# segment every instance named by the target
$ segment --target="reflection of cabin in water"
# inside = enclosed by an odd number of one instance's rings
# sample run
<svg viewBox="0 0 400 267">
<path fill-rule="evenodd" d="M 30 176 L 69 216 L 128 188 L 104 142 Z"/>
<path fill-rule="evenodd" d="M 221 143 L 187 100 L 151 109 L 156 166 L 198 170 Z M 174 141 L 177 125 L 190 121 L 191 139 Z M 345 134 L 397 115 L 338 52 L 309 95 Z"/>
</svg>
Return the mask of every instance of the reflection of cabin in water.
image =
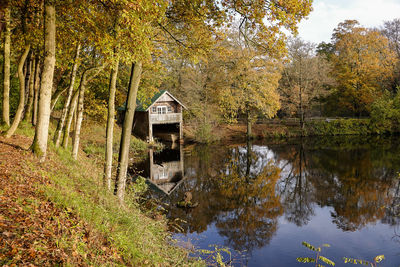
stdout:
<svg viewBox="0 0 400 267">
<path fill-rule="evenodd" d="M 179 146 L 179 149 L 166 148 L 158 153 L 154 152 L 150 148 L 149 155 L 147 160 L 139 164 L 135 167 L 138 171 L 142 171 L 141 175 L 147 178 L 150 183 L 163 192 L 168 195 L 182 183 L 184 179 L 184 169 L 183 152 L 182 147 Z"/>
<path fill-rule="evenodd" d="M 169 141 L 182 140 L 183 138 L 183 128 L 182 109 L 186 107 L 166 90 L 163 90 L 158 93 L 147 103 L 142 103 L 138 101 L 135 112 L 133 128 L 133 133 L 138 136 L 146 139 L 149 141 L 153 141 L 153 136 Z"/>
</svg>

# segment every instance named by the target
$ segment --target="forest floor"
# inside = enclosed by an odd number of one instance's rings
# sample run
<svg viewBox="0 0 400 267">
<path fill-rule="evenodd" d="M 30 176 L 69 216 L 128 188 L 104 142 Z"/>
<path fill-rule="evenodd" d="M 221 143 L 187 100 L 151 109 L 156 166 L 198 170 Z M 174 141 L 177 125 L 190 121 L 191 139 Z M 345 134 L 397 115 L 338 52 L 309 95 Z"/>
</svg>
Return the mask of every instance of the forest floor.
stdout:
<svg viewBox="0 0 400 267">
<path fill-rule="evenodd" d="M 168 231 L 167 221 L 161 216 L 155 216 L 154 211 L 145 211 L 137 204 L 135 195 L 128 191 L 122 206 L 118 199 L 102 185 L 102 175 L 104 148 L 104 127 L 100 125 L 87 124 L 82 131 L 82 144 L 78 160 L 73 160 L 68 150 L 54 148 L 50 140 L 46 162 L 41 163 L 34 157 L 29 148 L 33 138 L 32 127 L 22 125 L 14 136 L 8 139 L 0 136 L 0 266 L 157 266 L 203 266 L 203 263 L 188 258 L 188 251 L 175 245 Z M 145 143 L 135 139 L 132 145 L 139 153 L 132 158 L 142 157 L 147 152 Z M 117 133 L 115 139 L 119 139 Z"/>
<path fill-rule="evenodd" d="M 29 146 L 32 142 L 31 138 L 20 135 L 16 135 L 6 140 L 0 136 L 0 253 L 0 265 L 4 266 L 23 265 L 33 266 L 76 265 L 87 265 L 94 264 L 98 265 L 111 264 L 123 265 L 124 261 L 117 249 L 101 234 L 66 207 L 58 206 L 48 198 L 41 187 L 52 184 L 52 181 L 40 172 L 44 169 L 61 169 L 55 161 L 48 161 L 42 165 L 29 151 Z"/>
</svg>

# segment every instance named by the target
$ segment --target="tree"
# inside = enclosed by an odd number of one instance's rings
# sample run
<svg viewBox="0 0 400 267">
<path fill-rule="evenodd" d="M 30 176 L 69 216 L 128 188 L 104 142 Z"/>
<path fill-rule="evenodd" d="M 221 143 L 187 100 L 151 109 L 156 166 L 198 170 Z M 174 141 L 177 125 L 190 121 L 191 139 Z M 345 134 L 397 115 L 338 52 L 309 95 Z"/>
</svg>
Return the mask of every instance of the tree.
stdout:
<svg viewBox="0 0 400 267">
<path fill-rule="evenodd" d="M 12 136 L 17 128 L 22 118 L 22 114 L 24 109 L 25 95 L 25 77 L 23 71 L 23 67 L 27 57 L 30 50 L 30 46 L 29 44 L 25 46 L 24 51 L 19 60 L 18 67 L 19 89 L 19 102 L 17 110 L 12 123 L 10 127 L 7 131 L 5 135 L 6 139 Z"/>
<path fill-rule="evenodd" d="M 132 65 L 131 76 L 129 84 L 128 95 L 126 103 L 126 108 L 122 130 L 121 137 L 119 156 L 118 164 L 116 181 L 115 186 L 115 192 L 116 193 L 121 202 L 124 198 L 126 183 L 126 179 L 127 171 L 129 160 L 129 150 L 133 120 L 135 110 L 136 106 L 136 97 L 142 71 L 142 64 L 143 63 L 139 62 Z"/>
<path fill-rule="evenodd" d="M 71 98 L 72 98 L 75 81 L 76 76 L 78 67 L 79 65 L 79 56 L 81 47 L 81 43 L 78 43 L 74 60 L 74 62 L 71 73 L 70 82 L 67 93 L 67 97 L 64 104 L 59 122 L 58 123 L 56 131 L 54 137 L 54 141 L 56 148 L 59 147 L 61 140 L 62 132 L 64 128 L 66 118 L 67 118 L 68 109 L 69 109 L 71 102 Z"/>
<path fill-rule="evenodd" d="M 78 90 L 77 109 L 77 118 L 75 122 L 74 133 L 72 153 L 72 157 L 77 161 L 79 147 L 80 137 L 81 124 L 82 124 L 84 108 L 84 97 L 86 88 L 88 83 L 98 75 L 101 70 L 106 66 L 104 65 L 103 65 L 99 67 L 94 67 L 86 69 L 83 73 L 82 76 Z M 91 74 L 91 76 L 88 75 Z"/>
<path fill-rule="evenodd" d="M 11 31 L 11 15 L 10 8 L 7 2 L 4 11 L 4 20 L 5 24 L 4 37 L 4 54 L 3 59 L 4 57 L 3 70 L 3 80 L 4 78 L 3 84 L 4 88 L 3 89 L 2 116 L 3 121 L 8 127 L 10 124 L 10 111 L 9 104 L 10 82 L 10 61 Z"/>
<path fill-rule="evenodd" d="M 382 34 L 389 40 L 389 46 L 391 50 L 395 52 L 397 57 L 397 63 L 395 73 L 395 81 L 393 84 L 392 88 L 395 93 L 397 87 L 400 86 L 400 19 L 395 19 L 393 20 L 384 22 L 383 28 L 381 30 Z"/>
<path fill-rule="evenodd" d="M 348 110 L 354 114 L 359 116 L 369 114 L 372 101 L 382 94 L 384 90 L 390 86 L 393 78 L 393 72 L 396 61 L 395 53 L 389 49 L 389 40 L 376 30 L 367 29 L 359 26 L 357 21 L 346 21 L 339 24 L 335 30 L 332 38 L 334 42 L 336 54 L 331 58 L 334 65 L 334 75 L 338 83 L 336 94 L 337 95 L 338 107 L 345 111 Z"/>
<path fill-rule="evenodd" d="M 225 87 L 219 88 L 218 97 L 219 109 L 224 116 L 229 121 L 235 121 L 239 114 L 245 115 L 247 123 L 247 137 L 251 139 L 251 125 L 259 114 L 260 115 L 270 118 L 275 115 L 280 106 L 278 93 L 276 91 L 280 77 L 280 71 L 279 64 L 275 61 L 265 56 L 255 53 L 248 49 L 243 50 L 238 46 L 231 52 L 232 56 L 228 65 L 224 79 L 228 81 Z"/>
<path fill-rule="evenodd" d="M 43 66 L 39 96 L 37 124 L 35 130 L 35 134 L 33 143 L 31 147 L 34 154 L 39 157 L 42 161 L 44 160 L 47 152 L 47 146 L 49 126 L 50 114 L 51 95 L 56 57 L 55 59 L 56 31 L 56 16 L 55 7 L 53 3 L 49 1 L 45 1 L 45 11 L 44 15 L 45 21 L 45 45 L 44 50 L 45 56 Z"/>
<path fill-rule="evenodd" d="M 391 21 L 385 21 L 382 29 L 382 33 L 389 41 L 390 46 L 392 50 L 396 52 L 398 58 L 400 58 L 400 19 L 394 19 Z"/>
<path fill-rule="evenodd" d="M 282 104 L 282 109 L 288 114 L 297 114 L 300 122 L 301 129 L 304 129 L 304 123 L 305 117 L 312 107 L 313 104 L 327 94 L 327 87 L 333 85 L 333 80 L 330 76 L 331 67 L 327 61 L 319 56 L 314 54 L 315 49 L 315 45 L 297 38 L 294 38 L 289 41 L 288 48 L 288 63 L 284 66 L 279 88 Z"/>
</svg>

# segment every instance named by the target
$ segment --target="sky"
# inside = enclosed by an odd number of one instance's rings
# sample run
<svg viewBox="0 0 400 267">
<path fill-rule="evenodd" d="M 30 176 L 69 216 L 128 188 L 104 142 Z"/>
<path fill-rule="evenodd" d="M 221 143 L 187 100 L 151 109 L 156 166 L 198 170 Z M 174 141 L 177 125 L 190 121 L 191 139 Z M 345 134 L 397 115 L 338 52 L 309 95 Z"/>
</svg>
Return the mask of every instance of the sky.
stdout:
<svg viewBox="0 0 400 267">
<path fill-rule="evenodd" d="M 302 21 L 299 25 L 299 37 L 307 41 L 313 42 L 317 44 L 323 41 L 329 42 L 334 28 L 341 22 L 347 19 L 354 19 L 359 21 L 362 26 L 369 27 L 378 27 L 382 25 L 383 21 L 387 21 L 396 18 L 400 18 L 400 0 L 314 0 L 313 5 L 313 10 L 307 19 Z"/>
</svg>

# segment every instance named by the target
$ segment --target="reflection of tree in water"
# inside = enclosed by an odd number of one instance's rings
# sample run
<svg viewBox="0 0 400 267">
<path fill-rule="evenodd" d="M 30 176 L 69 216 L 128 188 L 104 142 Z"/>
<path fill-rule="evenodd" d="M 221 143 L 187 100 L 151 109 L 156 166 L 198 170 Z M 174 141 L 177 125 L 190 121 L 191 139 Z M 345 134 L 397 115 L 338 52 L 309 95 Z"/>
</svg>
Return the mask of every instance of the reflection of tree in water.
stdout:
<svg viewBox="0 0 400 267">
<path fill-rule="evenodd" d="M 282 167 L 283 170 L 281 180 L 280 178 L 278 189 L 280 193 L 285 212 L 285 218 L 290 222 L 294 223 L 298 226 L 306 225 L 314 214 L 313 206 L 314 200 L 314 188 L 309 179 L 310 171 L 308 168 L 308 163 L 307 156 L 302 143 L 301 144 L 288 147 L 285 153 L 285 157 L 287 160 Z"/>
<path fill-rule="evenodd" d="M 268 243 L 277 230 L 277 219 L 283 212 L 280 202 L 275 190 L 276 183 L 280 176 L 280 169 L 274 165 L 271 161 L 264 162 L 264 165 L 258 173 L 254 170 L 260 167 L 256 163 L 259 158 L 254 155 L 251 150 L 251 145 L 248 143 L 244 158 L 242 153 L 233 153 L 234 157 L 226 165 L 226 173 L 222 173 L 217 180 L 217 184 L 221 194 L 225 200 L 223 203 L 223 209 L 229 211 L 222 215 L 218 216 L 216 223 L 220 234 L 227 237 L 229 245 L 236 249 L 245 249 L 249 251 L 256 247 L 261 247 Z M 245 174 L 241 171 L 245 169 Z"/>
<path fill-rule="evenodd" d="M 184 161 L 186 179 L 171 196 L 164 198 L 171 206 L 168 215 L 171 219 L 179 218 L 185 221 L 180 223 L 185 233 L 201 233 L 214 224 L 220 235 L 226 237 L 227 245 L 240 250 L 246 249 L 250 251 L 254 248 L 266 245 L 277 231 L 277 219 L 284 213 L 287 220 L 299 226 L 307 224 L 313 218 L 315 205 L 332 207 L 332 222 L 345 231 L 353 231 L 380 220 L 393 226 L 399 224 L 400 204 L 400 181 L 396 172 L 400 169 L 400 158 L 396 155 L 400 147 L 396 144 L 366 143 L 326 142 L 305 139 L 303 143 L 299 142 L 293 144 L 262 146 L 248 144 L 241 146 L 196 146 L 188 150 Z M 175 208 L 175 204 L 182 199 L 185 191 L 193 192 L 193 202 L 199 202 L 199 206 L 189 211 Z"/>
<path fill-rule="evenodd" d="M 333 221 L 340 228 L 346 231 L 353 231 L 384 218 L 383 222 L 388 221 L 394 216 L 389 216 L 385 209 L 392 204 L 397 193 L 393 191 L 396 173 L 399 168 L 398 160 L 393 162 L 393 154 L 397 149 L 381 149 L 382 146 L 369 146 L 361 148 L 340 146 L 339 144 L 326 143 L 324 146 L 316 148 L 314 144 L 305 143 L 300 148 L 303 154 L 304 165 L 300 164 L 294 160 L 292 148 L 285 151 L 277 151 L 280 157 L 286 159 L 299 169 L 304 166 L 304 182 L 310 190 L 305 190 L 296 197 L 288 199 L 287 195 L 295 194 L 296 187 L 287 189 L 281 186 L 285 209 L 285 214 L 291 214 L 289 207 L 307 195 L 311 195 L 311 200 L 321 206 L 331 206 L 334 210 L 332 214 Z M 289 185 L 298 184 L 297 180 L 288 182 L 284 179 Z M 299 216 L 304 215 L 299 211 Z"/>
<path fill-rule="evenodd" d="M 250 250 L 255 247 L 260 247 L 267 244 L 277 229 L 277 219 L 283 212 L 280 202 L 275 190 L 276 182 L 280 176 L 280 169 L 265 159 L 265 155 L 251 150 L 250 142 L 246 147 L 236 147 L 226 150 L 210 150 L 204 155 L 205 150 L 196 150 L 197 155 L 192 154 L 193 162 L 190 158 L 186 162 L 186 172 L 189 176 L 180 189 L 171 196 L 171 204 L 182 198 L 185 191 L 191 191 L 195 201 L 199 202 L 199 206 L 188 213 L 180 209 L 171 209 L 169 214 L 170 218 L 180 218 L 188 222 L 183 227 L 185 232 L 203 232 L 210 223 L 214 222 L 220 234 L 227 237 L 228 245 L 241 250 L 245 249 Z M 190 169 L 195 169 L 196 178 L 190 178 Z M 194 156 L 203 155 L 200 160 Z"/>
</svg>

